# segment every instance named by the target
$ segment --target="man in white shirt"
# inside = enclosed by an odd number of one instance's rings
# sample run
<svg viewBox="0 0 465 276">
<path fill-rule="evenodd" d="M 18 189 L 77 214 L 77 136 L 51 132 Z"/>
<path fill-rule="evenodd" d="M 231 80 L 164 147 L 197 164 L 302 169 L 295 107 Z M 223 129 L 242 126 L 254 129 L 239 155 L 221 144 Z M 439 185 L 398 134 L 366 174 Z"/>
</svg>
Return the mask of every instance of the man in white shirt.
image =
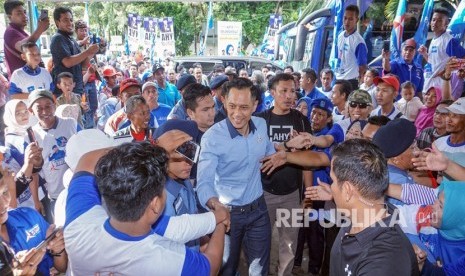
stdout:
<svg viewBox="0 0 465 276">
<path fill-rule="evenodd" d="M 340 33 L 337 40 L 338 56 L 340 60 L 340 65 L 335 69 L 336 79 L 344 79 L 350 81 L 354 91 L 359 87 L 360 80 L 364 75 L 367 68 L 367 48 L 363 38 L 356 29 L 359 18 L 359 8 L 354 5 L 350 5 L 345 8 L 343 23 L 345 31 Z"/>
</svg>

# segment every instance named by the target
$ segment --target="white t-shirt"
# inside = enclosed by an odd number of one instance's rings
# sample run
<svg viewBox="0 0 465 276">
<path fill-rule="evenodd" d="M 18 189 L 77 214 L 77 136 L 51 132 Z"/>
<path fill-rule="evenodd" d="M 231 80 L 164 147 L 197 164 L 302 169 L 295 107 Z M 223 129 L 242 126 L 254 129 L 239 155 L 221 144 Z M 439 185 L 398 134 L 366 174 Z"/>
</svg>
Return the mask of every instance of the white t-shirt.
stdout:
<svg viewBox="0 0 465 276">
<path fill-rule="evenodd" d="M 450 135 L 442 137 L 434 141 L 434 145 L 438 148 L 438 150 L 442 152 L 451 160 L 457 163 L 462 166 L 465 166 L 465 142 L 460 144 L 452 144 L 450 141 Z M 447 175 L 444 175 L 444 178 L 448 180 L 454 180 L 452 179 L 447 177 Z"/>
<path fill-rule="evenodd" d="M 10 95 L 14 94 L 23 93 L 29 93 L 37 89 L 45 89 L 50 90 L 53 82 L 52 78 L 49 72 L 43 68 L 38 67 L 34 73 L 28 71 L 33 69 L 25 69 L 25 66 L 14 71 L 11 76 L 9 92 Z"/>
<path fill-rule="evenodd" d="M 340 60 L 340 65 L 335 71 L 336 79 L 343 79 L 347 80 L 359 78 L 359 65 L 367 65 L 367 48 L 364 40 L 362 36 L 356 31 L 350 35 L 346 36 L 344 31 L 339 34 L 337 43 L 338 51 L 338 56 Z"/>
<path fill-rule="evenodd" d="M 409 120 L 413 122 L 415 121 L 418 114 L 421 108 L 425 106 L 423 104 L 421 101 L 418 97 L 414 97 L 408 102 L 402 98 L 394 104 L 397 109 L 401 112 L 402 112 L 405 117 Z"/>
<path fill-rule="evenodd" d="M 398 114 L 402 112 L 401 111 L 397 109 L 395 105 L 394 105 L 392 110 L 388 115 L 384 115 L 387 117 L 391 120 L 393 120 L 399 118 L 403 118 L 407 119 L 404 115 L 400 115 Z M 383 115 L 382 113 L 381 106 L 378 106 L 377 108 L 373 110 L 370 114 L 370 118 L 372 116 L 379 116 Z"/>
<path fill-rule="evenodd" d="M 67 215 L 64 235 L 69 261 L 67 275 L 94 275 L 98 273 L 105 275 L 112 273 L 116 275 L 210 275 L 210 265 L 205 256 L 186 247 L 183 243 L 195 239 L 212 232 L 216 225 L 215 218 L 212 212 L 195 215 L 185 215 L 174 217 L 161 217 L 150 233 L 144 236 L 136 237 L 130 236 L 119 231 L 111 226 L 108 215 L 102 206 L 94 176 L 88 173 L 78 172 L 74 177 L 69 187 L 66 211 Z"/>
<path fill-rule="evenodd" d="M 70 137 L 77 132 L 77 122 L 72 118 L 61 118 L 57 117 L 58 122 L 55 128 L 50 129 L 46 131 L 38 124 L 34 125 L 33 128 L 37 142 L 42 149 L 43 147 L 42 155 L 44 160 L 44 164 L 40 173 L 47 183 L 46 186 L 50 199 L 56 199 L 60 193 L 64 189 L 63 182 L 63 176 L 69 165 L 65 164 L 66 145 Z"/>
</svg>

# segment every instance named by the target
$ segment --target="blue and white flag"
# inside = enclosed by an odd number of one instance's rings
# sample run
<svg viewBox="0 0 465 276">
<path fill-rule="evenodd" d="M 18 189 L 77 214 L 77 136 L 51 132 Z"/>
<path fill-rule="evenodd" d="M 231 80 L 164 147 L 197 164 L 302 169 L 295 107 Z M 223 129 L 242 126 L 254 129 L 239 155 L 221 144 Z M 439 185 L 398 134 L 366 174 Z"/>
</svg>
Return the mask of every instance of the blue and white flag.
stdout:
<svg viewBox="0 0 465 276">
<path fill-rule="evenodd" d="M 431 18 L 434 5 L 434 0 L 425 0 L 424 6 L 423 7 L 423 11 L 420 19 L 420 23 L 416 32 L 414 36 L 414 39 L 417 45 L 417 50 L 420 45 L 425 45 L 428 33 L 429 25 Z M 421 66 L 423 59 L 421 55 L 417 54 L 414 61 Z"/>
<path fill-rule="evenodd" d="M 448 31 L 450 32 L 453 37 L 460 41 L 462 40 L 465 30 L 465 19 L 464 21 L 465 13 L 465 1 L 461 1 L 454 14 L 450 22 L 448 27 Z"/>
<path fill-rule="evenodd" d="M 396 59 L 400 56 L 400 51 L 402 42 L 402 38 L 404 29 L 405 16 L 407 5 L 407 1 L 405 0 L 400 0 L 397 9 L 396 15 L 393 23 L 393 27 L 392 29 L 390 42 L 391 60 Z"/>
<path fill-rule="evenodd" d="M 332 70 L 335 71 L 339 66 L 339 57 L 337 47 L 337 40 L 339 35 L 342 30 L 343 32 L 343 14 L 344 16 L 343 4 L 342 0 L 337 0 L 334 2 L 333 0 L 333 7 L 332 5 L 333 12 L 331 13 L 335 14 L 334 26 L 333 37 L 333 43 L 331 49 L 329 64 Z"/>
</svg>

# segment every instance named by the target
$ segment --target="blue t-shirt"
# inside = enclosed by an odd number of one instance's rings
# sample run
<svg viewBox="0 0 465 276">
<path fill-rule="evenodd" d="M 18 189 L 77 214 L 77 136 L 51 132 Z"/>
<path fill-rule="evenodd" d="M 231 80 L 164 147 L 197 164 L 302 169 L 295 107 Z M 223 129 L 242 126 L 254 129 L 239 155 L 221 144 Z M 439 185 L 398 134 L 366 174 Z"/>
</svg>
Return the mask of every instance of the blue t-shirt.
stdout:
<svg viewBox="0 0 465 276">
<path fill-rule="evenodd" d="M 23 250 L 28 250 L 33 248 L 40 244 L 46 237 L 46 232 L 49 226 L 49 225 L 36 210 L 26 207 L 21 207 L 16 209 L 8 211 L 8 218 L 6 224 L 6 226 L 10 240 L 10 246 L 14 249 L 16 253 Z M 50 275 L 50 269 L 53 265 L 53 257 L 47 252 L 38 266 L 37 271 L 43 275 Z"/>
<path fill-rule="evenodd" d="M 168 114 L 170 113 L 171 109 L 168 105 L 164 104 L 159 104 L 159 106 L 151 111 L 152 116 L 155 117 L 156 121 L 158 122 L 158 126 L 160 126 L 166 122 L 167 120 Z"/>
</svg>

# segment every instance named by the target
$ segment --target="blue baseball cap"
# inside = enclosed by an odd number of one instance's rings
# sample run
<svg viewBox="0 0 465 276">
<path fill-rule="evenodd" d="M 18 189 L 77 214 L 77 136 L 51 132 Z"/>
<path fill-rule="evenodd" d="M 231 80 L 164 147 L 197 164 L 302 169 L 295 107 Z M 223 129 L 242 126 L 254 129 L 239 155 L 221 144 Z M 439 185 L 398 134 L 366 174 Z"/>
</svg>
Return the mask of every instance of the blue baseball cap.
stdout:
<svg viewBox="0 0 465 276">
<path fill-rule="evenodd" d="M 210 87 L 212 90 L 215 89 L 219 88 L 222 85 L 227 81 L 229 80 L 227 75 L 219 75 L 213 78 L 212 79 L 210 83 Z"/>
<path fill-rule="evenodd" d="M 315 108 L 314 107 L 324 110 L 329 114 L 327 115 L 331 115 L 333 111 L 333 105 L 331 101 L 329 99 L 325 98 L 316 98 L 318 99 L 314 99 L 311 103 L 311 108 Z"/>
</svg>

